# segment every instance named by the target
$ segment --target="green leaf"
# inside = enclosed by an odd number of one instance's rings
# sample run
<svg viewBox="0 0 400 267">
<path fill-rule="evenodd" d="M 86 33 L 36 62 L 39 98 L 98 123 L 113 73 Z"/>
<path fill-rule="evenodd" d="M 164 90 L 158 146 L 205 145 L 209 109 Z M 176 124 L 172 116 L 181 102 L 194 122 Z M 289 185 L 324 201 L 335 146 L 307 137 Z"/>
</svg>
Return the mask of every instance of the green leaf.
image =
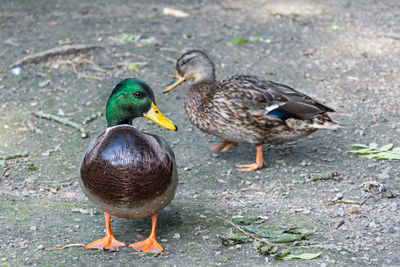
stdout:
<svg viewBox="0 0 400 267">
<path fill-rule="evenodd" d="M 313 234 L 314 232 L 303 227 L 295 227 L 291 228 L 287 230 L 284 231 L 287 233 L 292 233 L 297 234 L 306 235 L 308 236 Z"/>
<path fill-rule="evenodd" d="M 365 148 L 367 149 L 363 149 L 355 150 L 347 151 L 347 153 L 363 154 L 368 154 L 375 153 L 374 151 L 369 149 L 370 148 Z"/>
<path fill-rule="evenodd" d="M 310 260 L 314 259 L 318 257 L 323 253 L 321 252 L 317 253 L 305 253 L 297 255 L 293 254 L 289 254 L 291 253 L 276 259 L 286 260 L 293 259 L 297 259 Z"/>
<path fill-rule="evenodd" d="M 350 144 L 347 146 L 351 147 L 362 148 L 368 148 L 368 146 L 363 144 Z"/>
<path fill-rule="evenodd" d="M 384 197 L 389 198 L 393 198 L 397 196 L 397 193 L 395 192 L 394 191 L 392 188 L 388 187 L 383 187 L 381 190 L 382 193 Z"/>
<path fill-rule="evenodd" d="M 37 166 L 29 166 L 28 165 L 27 170 L 31 172 L 38 170 L 40 168 Z"/>
<path fill-rule="evenodd" d="M 93 68 L 92 66 L 92 70 L 96 72 L 105 72 L 107 71 L 102 68 L 98 66 L 94 66 Z"/>
<path fill-rule="evenodd" d="M 271 240 L 271 242 L 276 243 L 287 243 L 296 241 L 301 240 L 308 236 L 312 235 L 314 232 L 303 227 L 293 227 L 295 228 L 291 228 L 284 231 L 284 233 L 276 237 L 275 239 Z"/>
<path fill-rule="evenodd" d="M 193 39 L 195 38 L 191 35 L 185 34 L 183 34 L 183 38 L 186 39 Z"/>
<path fill-rule="evenodd" d="M 262 38 L 253 36 L 249 38 L 250 43 L 251 42 L 255 42 L 260 41 L 260 39 Z"/>
<path fill-rule="evenodd" d="M 396 147 L 392 149 L 392 152 L 395 153 L 400 153 L 400 147 Z"/>
<path fill-rule="evenodd" d="M 387 151 L 393 148 L 393 144 L 391 142 L 390 144 L 384 145 L 378 149 L 381 151 Z"/>
<path fill-rule="evenodd" d="M 269 244 L 263 241 L 255 240 L 254 243 L 254 248 L 260 253 L 264 255 L 274 254 L 278 252 L 278 246 L 272 245 Z"/>
<path fill-rule="evenodd" d="M 378 144 L 376 143 L 371 143 L 368 145 L 369 149 L 374 149 L 378 148 Z"/>
<path fill-rule="evenodd" d="M 378 148 L 378 144 L 374 143 L 370 143 L 367 148 L 365 145 L 359 144 L 352 144 L 348 146 L 354 147 L 358 147 L 362 149 L 347 151 L 347 153 L 352 153 L 366 155 L 363 157 L 368 159 L 391 160 L 400 160 L 400 147 L 394 147 L 392 143 L 384 145 Z"/>
<path fill-rule="evenodd" d="M 128 70 L 133 71 L 138 69 L 140 67 L 137 65 L 133 64 L 129 64 L 127 67 Z"/>
<path fill-rule="evenodd" d="M 230 245 L 244 243 L 248 242 L 248 241 L 250 237 L 241 233 L 235 228 L 230 228 L 226 233 L 225 237 L 221 237 L 223 245 Z"/>
<path fill-rule="evenodd" d="M 126 33 L 122 33 L 116 36 L 113 36 L 109 37 L 109 39 L 115 42 L 121 43 L 132 42 L 136 42 L 140 40 L 141 36 L 140 34 L 132 34 Z"/>
<path fill-rule="evenodd" d="M 334 178 L 335 174 L 335 172 L 327 172 L 329 173 L 316 174 L 312 176 L 312 180 L 314 181 L 325 180 L 329 180 L 333 178 Z"/>
<path fill-rule="evenodd" d="M 234 39 L 228 42 L 229 44 L 236 45 L 246 43 L 248 42 L 248 40 L 243 38 L 236 38 L 238 39 Z"/>
<path fill-rule="evenodd" d="M 134 43 L 141 45 L 145 45 L 150 44 L 156 41 L 156 38 L 154 37 L 144 38 L 142 39 L 140 34 L 121 33 L 116 36 L 110 36 L 109 39 L 114 42 L 121 43 L 125 43 L 129 42 Z"/>
<path fill-rule="evenodd" d="M 277 253 L 274 255 L 273 255 L 276 259 L 281 260 L 288 255 L 290 255 L 290 250 L 289 248 L 284 251 L 281 251 Z"/>
<path fill-rule="evenodd" d="M 233 222 L 242 224 L 246 225 L 255 224 L 260 224 L 264 222 L 265 220 L 266 219 L 258 218 L 241 217 L 237 217 L 232 219 Z"/>
<path fill-rule="evenodd" d="M 241 226 L 242 229 L 246 231 L 254 234 L 262 238 L 275 238 L 284 232 L 284 230 L 275 229 L 265 228 L 259 229 L 253 226 L 249 225 L 250 226 Z"/>
<path fill-rule="evenodd" d="M 330 28 L 332 30 L 338 30 L 340 27 L 337 25 L 331 25 Z"/>
<path fill-rule="evenodd" d="M 373 156 L 375 157 L 373 158 L 380 159 L 397 160 L 400 160 L 400 154 L 388 152 L 383 152 L 379 153 L 375 155 L 370 155 Z"/>
<path fill-rule="evenodd" d="M 301 234 L 293 234 L 285 233 L 278 236 L 278 237 L 272 240 L 271 241 L 271 242 L 276 243 L 287 243 L 303 239 L 305 236 Z"/>
</svg>

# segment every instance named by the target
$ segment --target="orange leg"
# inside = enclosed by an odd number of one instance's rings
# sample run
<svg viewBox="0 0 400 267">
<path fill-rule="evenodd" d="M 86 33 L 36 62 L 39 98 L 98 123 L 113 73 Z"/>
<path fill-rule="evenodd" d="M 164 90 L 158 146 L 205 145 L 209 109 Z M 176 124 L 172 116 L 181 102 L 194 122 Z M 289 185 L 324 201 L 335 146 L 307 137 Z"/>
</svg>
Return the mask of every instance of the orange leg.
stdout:
<svg viewBox="0 0 400 267">
<path fill-rule="evenodd" d="M 235 144 L 235 143 L 227 141 L 223 140 L 225 141 L 222 141 L 210 147 L 211 150 L 222 152 L 226 152 L 229 148 Z"/>
<path fill-rule="evenodd" d="M 263 164 L 263 150 L 262 152 L 263 145 L 258 145 L 257 148 L 256 163 L 243 165 L 237 165 L 238 169 L 236 170 L 241 171 L 251 171 L 256 170 L 260 168 L 262 168 Z"/>
<path fill-rule="evenodd" d="M 158 214 L 154 214 L 151 216 L 152 220 L 152 228 L 150 236 L 145 240 L 133 243 L 128 246 L 131 247 L 135 250 L 138 251 L 148 252 L 159 253 L 163 251 L 162 247 L 156 240 L 155 232 Z"/>
<path fill-rule="evenodd" d="M 106 231 L 105 237 L 95 241 L 85 246 L 85 249 L 92 249 L 107 250 L 119 247 L 121 247 L 125 246 L 125 244 L 115 239 L 113 232 L 112 233 L 110 223 L 111 217 L 112 216 L 108 213 L 104 212 Z"/>
</svg>

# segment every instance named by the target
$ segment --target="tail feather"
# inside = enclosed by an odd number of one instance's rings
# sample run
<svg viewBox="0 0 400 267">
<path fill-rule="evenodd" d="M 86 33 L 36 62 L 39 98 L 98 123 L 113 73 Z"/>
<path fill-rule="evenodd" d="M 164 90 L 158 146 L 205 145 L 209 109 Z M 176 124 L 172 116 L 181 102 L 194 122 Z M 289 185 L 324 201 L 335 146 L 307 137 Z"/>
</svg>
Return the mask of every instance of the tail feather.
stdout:
<svg viewBox="0 0 400 267">
<path fill-rule="evenodd" d="M 325 113 L 321 114 L 319 114 L 310 120 L 312 120 L 312 122 L 313 123 L 309 124 L 309 127 L 317 129 L 337 130 L 339 128 L 343 128 L 344 126 L 337 122 L 333 120 Z"/>
<path fill-rule="evenodd" d="M 332 130 L 336 130 L 344 127 L 343 125 L 337 122 L 332 120 L 326 113 L 322 113 L 324 114 L 319 114 L 312 118 L 307 120 L 290 119 L 286 120 L 287 125 L 292 129 L 297 131 L 302 130 L 309 131 L 313 131 L 321 129 Z"/>
</svg>

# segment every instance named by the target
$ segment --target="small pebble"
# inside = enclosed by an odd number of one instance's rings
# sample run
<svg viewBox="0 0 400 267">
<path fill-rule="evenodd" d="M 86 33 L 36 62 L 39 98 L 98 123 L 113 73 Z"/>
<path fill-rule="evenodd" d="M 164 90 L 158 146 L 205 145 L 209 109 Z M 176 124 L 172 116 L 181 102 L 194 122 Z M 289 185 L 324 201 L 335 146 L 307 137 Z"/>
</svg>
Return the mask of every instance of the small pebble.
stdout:
<svg viewBox="0 0 400 267">
<path fill-rule="evenodd" d="M 349 211 L 346 211 L 350 214 L 359 214 L 360 212 L 358 208 L 359 207 L 353 207 L 347 210 Z"/>
<path fill-rule="evenodd" d="M 21 73 L 21 68 L 20 67 L 16 67 L 11 69 L 11 73 L 16 76 L 19 76 Z"/>
<path fill-rule="evenodd" d="M 179 240 L 181 239 L 181 235 L 179 233 L 175 233 L 173 236 L 174 239 Z"/>
<path fill-rule="evenodd" d="M 312 211 L 307 209 L 306 209 L 301 213 L 305 214 L 309 214 L 313 212 Z"/>
<path fill-rule="evenodd" d="M 337 229 L 345 223 L 346 222 L 342 219 L 343 220 L 339 220 L 335 225 L 336 230 Z"/>
</svg>

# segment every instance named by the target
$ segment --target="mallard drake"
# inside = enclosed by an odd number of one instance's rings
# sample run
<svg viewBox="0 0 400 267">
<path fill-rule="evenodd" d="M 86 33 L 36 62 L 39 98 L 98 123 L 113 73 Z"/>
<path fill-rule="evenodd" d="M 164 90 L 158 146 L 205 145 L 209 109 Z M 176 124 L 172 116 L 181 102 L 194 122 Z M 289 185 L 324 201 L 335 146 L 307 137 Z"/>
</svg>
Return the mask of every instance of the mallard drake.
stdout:
<svg viewBox="0 0 400 267">
<path fill-rule="evenodd" d="M 110 221 L 111 216 L 127 218 L 140 218 L 151 216 L 152 220 L 152 228 L 150 236 L 145 240 L 131 244 L 130 247 L 138 251 L 152 252 L 157 253 L 163 250 L 160 244 L 156 241 L 155 232 L 158 212 L 168 205 L 174 197 L 178 181 L 175 160 L 173 151 L 165 140 L 158 136 L 142 132 L 131 125 L 132 120 L 138 117 L 145 117 L 168 129 L 177 130 L 176 126 L 162 114 L 156 106 L 153 91 L 144 81 L 132 78 L 123 80 L 116 85 L 108 100 L 106 110 L 107 129 L 92 142 L 84 156 L 80 166 L 80 177 L 79 181 L 84 194 L 98 207 L 104 211 L 106 230 L 105 237 L 86 245 L 85 249 L 99 249 L 108 250 L 126 245 L 115 238 L 111 230 Z"/>
<path fill-rule="evenodd" d="M 337 129 L 340 125 L 330 119 L 326 112 L 334 112 L 334 110 L 322 104 L 284 84 L 268 81 L 256 76 L 246 75 L 232 75 L 221 81 L 216 81 L 214 64 L 206 54 L 197 50 L 192 50 L 184 54 L 177 60 L 175 80 L 165 88 L 164 94 L 183 82 L 190 79 L 194 80 L 187 90 L 184 100 L 186 113 L 191 123 L 204 132 L 222 138 L 223 141 L 211 147 L 211 149 L 223 152 L 227 150 L 234 144 L 253 144 L 257 146 L 256 163 L 237 166 L 239 171 L 249 171 L 261 168 L 263 164 L 263 143 L 277 144 L 298 139 L 314 132 L 319 129 Z"/>
</svg>

